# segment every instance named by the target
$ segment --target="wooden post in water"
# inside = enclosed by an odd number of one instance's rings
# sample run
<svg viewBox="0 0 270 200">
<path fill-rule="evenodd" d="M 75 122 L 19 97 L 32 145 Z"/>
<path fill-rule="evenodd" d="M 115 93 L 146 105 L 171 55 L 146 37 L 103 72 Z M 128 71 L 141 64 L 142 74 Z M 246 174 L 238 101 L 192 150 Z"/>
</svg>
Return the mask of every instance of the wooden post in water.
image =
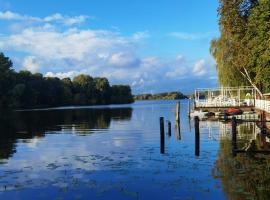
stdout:
<svg viewBox="0 0 270 200">
<path fill-rule="evenodd" d="M 163 154 L 165 153 L 165 138 L 164 123 L 164 118 L 162 117 L 160 117 L 160 153 Z"/>
<path fill-rule="evenodd" d="M 180 120 L 180 101 L 178 101 L 176 107 L 176 122 L 178 122 L 179 124 Z"/>
<path fill-rule="evenodd" d="M 199 122 L 199 118 L 197 115 L 194 119 L 195 127 L 195 155 L 198 156 L 200 155 L 200 135 Z"/>
<path fill-rule="evenodd" d="M 170 138 L 171 136 L 171 123 L 172 122 L 168 121 L 168 134 Z"/>
<path fill-rule="evenodd" d="M 233 117 L 232 120 L 232 152 L 233 156 L 236 156 L 237 144 L 237 122 L 236 117 Z"/>
</svg>

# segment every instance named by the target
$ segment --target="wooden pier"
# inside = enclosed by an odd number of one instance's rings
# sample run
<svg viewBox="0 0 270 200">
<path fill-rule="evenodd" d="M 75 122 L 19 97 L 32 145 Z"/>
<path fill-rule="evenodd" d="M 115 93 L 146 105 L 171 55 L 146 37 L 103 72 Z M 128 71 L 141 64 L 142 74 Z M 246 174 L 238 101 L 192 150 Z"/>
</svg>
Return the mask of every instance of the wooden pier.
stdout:
<svg viewBox="0 0 270 200">
<path fill-rule="evenodd" d="M 194 103 L 193 110 L 207 110 L 210 112 L 220 112 L 224 111 L 230 107 L 239 108 L 244 111 L 252 111 L 250 110 L 264 111 L 270 114 L 270 100 L 269 98 L 270 94 L 265 94 L 265 97 L 263 99 L 259 96 L 254 88 L 249 86 L 242 87 L 231 87 L 209 88 L 195 89 L 194 99 Z"/>
<path fill-rule="evenodd" d="M 209 88 L 199 89 L 195 90 L 195 94 L 194 107 L 195 109 L 208 108 L 219 108 L 238 107 L 240 108 L 247 107 L 251 108 L 255 106 L 256 92 L 252 87 L 222 87 L 220 88 Z"/>
</svg>

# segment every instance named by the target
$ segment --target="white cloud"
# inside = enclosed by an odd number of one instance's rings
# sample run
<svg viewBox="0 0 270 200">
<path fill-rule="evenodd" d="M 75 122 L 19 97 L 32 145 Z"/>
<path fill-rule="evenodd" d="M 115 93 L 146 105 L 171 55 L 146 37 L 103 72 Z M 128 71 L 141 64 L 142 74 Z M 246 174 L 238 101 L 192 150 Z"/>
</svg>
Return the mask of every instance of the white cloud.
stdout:
<svg viewBox="0 0 270 200">
<path fill-rule="evenodd" d="M 72 25 L 79 24 L 84 22 L 88 19 L 90 19 L 88 18 L 94 19 L 94 17 L 90 17 L 85 15 L 75 16 L 74 17 L 64 16 L 63 15 L 59 13 L 55 13 L 55 14 L 48 16 L 43 19 L 44 22 L 50 22 L 54 21 L 58 22 L 62 22 L 66 25 Z"/>
<path fill-rule="evenodd" d="M 51 22 L 55 22 L 60 21 L 64 24 L 66 17 L 61 14 L 55 14 L 44 18 L 41 24 L 33 24 L 25 28 L 18 28 L 18 32 L 7 35 L 0 35 L 0 48 L 4 51 L 13 52 L 13 58 L 16 62 L 16 70 L 23 68 L 35 72 L 40 72 L 44 74 L 48 77 L 56 76 L 60 78 L 73 77 L 81 73 L 89 74 L 92 76 L 98 76 L 107 77 L 112 84 L 130 84 L 135 93 L 142 92 L 155 92 L 169 90 L 179 90 L 196 86 L 200 88 L 202 81 L 205 81 L 204 74 L 209 73 L 209 77 L 215 77 L 215 68 L 210 68 L 215 65 L 206 59 L 199 60 L 198 62 L 191 61 L 182 55 L 177 55 L 173 58 L 165 58 L 154 56 L 149 56 L 145 57 L 138 54 L 141 40 L 148 37 L 148 32 L 137 32 L 129 36 L 125 36 L 119 33 L 119 29 L 114 31 L 72 28 L 64 26 L 59 29 L 57 25 Z M 8 19 L 26 19 L 30 17 L 12 13 L 0 13 L 0 17 Z M 69 24 L 76 23 L 86 19 L 78 17 L 71 20 Z M 193 86 L 188 87 L 188 83 Z M 217 80 L 212 79 L 214 83 Z"/>
<path fill-rule="evenodd" d="M 24 68 L 29 71 L 33 73 L 35 73 L 39 72 L 40 68 L 39 64 L 37 62 L 36 58 L 33 56 L 30 56 L 26 57 L 23 61 L 23 68 Z"/>
<path fill-rule="evenodd" d="M 205 60 L 204 59 L 200 59 L 202 60 L 197 61 L 194 66 L 193 71 L 194 75 L 197 76 L 202 76 L 206 74 L 207 70 L 207 66 L 206 66 L 207 64 Z"/>
<path fill-rule="evenodd" d="M 84 71 L 70 71 L 66 72 L 59 72 L 55 73 L 51 72 L 47 72 L 45 75 L 45 77 L 58 77 L 62 79 L 65 78 L 69 78 L 67 77 L 72 78 L 73 78 L 78 75 L 83 73 L 87 73 Z"/>
<path fill-rule="evenodd" d="M 131 51 L 132 47 L 129 43 L 127 39 L 121 37 L 117 34 L 112 32 L 99 30 L 85 30 L 69 29 L 63 32 L 59 32 L 50 30 L 44 30 L 37 28 L 24 29 L 21 33 L 11 35 L 8 37 L 4 37 L 0 38 L 0 46 L 6 49 L 28 53 L 35 56 L 40 57 L 47 59 L 65 59 L 84 60 L 89 58 L 90 55 L 93 58 L 98 59 L 98 55 L 105 54 L 111 55 L 115 52 L 122 50 L 127 51 Z"/>
<path fill-rule="evenodd" d="M 145 32 L 137 32 L 133 34 L 132 38 L 136 41 L 137 41 L 149 38 L 150 36 L 149 32 L 147 31 L 143 31 Z"/>
<path fill-rule="evenodd" d="M 27 15 L 21 15 L 21 14 L 10 11 L 6 11 L 4 12 L 0 12 L 0 20 L 4 20 L 23 21 L 28 21 L 44 23 L 49 22 L 56 22 L 61 23 L 65 25 L 71 26 L 77 24 L 83 23 L 84 22 L 88 19 L 94 19 L 94 17 L 92 17 L 84 15 L 75 16 L 71 17 L 66 15 L 65 16 L 59 13 L 57 13 L 44 17 L 46 18 L 35 17 Z"/>
<path fill-rule="evenodd" d="M 26 15 L 23 15 L 9 11 L 4 11 L 6 12 L 0 12 L 0 19 L 3 20 L 24 20 L 39 21 L 42 19 Z"/>
<path fill-rule="evenodd" d="M 116 53 L 111 56 L 109 60 L 109 64 L 110 64 L 117 67 L 136 67 L 140 65 L 140 60 L 135 57 L 134 56 L 134 55 L 121 52 L 120 53 Z"/>
</svg>

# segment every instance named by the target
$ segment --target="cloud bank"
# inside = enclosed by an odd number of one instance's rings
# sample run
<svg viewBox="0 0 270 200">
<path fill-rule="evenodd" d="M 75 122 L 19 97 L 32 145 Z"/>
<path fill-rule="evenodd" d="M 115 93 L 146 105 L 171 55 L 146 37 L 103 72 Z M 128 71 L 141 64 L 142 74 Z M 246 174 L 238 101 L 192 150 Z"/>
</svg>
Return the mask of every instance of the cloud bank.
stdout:
<svg viewBox="0 0 270 200">
<path fill-rule="evenodd" d="M 166 58 L 153 55 L 140 55 L 141 43 L 151 37 L 149 31 L 139 31 L 130 35 L 123 35 L 119 31 L 88 29 L 76 27 L 76 24 L 82 23 L 90 17 L 86 16 L 78 16 L 72 17 L 59 14 L 55 14 L 42 18 L 14 13 L 10 11 L 5 12 L 0 12 L 0 20 L 13 21 L 35 21 L 40 23 L 23 28 L 19 31 L 13 32 L 12 31 L 8 34 L 0 35 L 0 50 L 11 52 L 10 57 L 16 60 L 16 70 L 26 69 L 34 73 L 40 72 L 48 76 L 56 76 L 61 78 L 68 77 L 73 77 L 81 73 L 86 73 L 95 76 L 101 76 L 108 77 L 112 84 L 131 84 L 134 93 L 180 90 L 186 92 L 190 92 L 196 87 L 202 87 L 216 85 L 216 75 L 213 58 L 205 58 L 195 61 L 189 59 L 179 54 L 173 58 Z M 211 76 L 211 84 L 208 83 Z M 59 27 L 59 22 L 63 25 Z"/>
</svg>

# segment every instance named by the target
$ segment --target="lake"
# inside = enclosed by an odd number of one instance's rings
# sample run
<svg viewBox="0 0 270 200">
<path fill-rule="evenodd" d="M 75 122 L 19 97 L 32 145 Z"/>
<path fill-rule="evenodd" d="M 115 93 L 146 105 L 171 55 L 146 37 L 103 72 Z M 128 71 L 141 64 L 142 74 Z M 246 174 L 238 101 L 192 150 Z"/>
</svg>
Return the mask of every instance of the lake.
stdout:
<svg viewBox="0 0 270 200">
<path fill-rule="evenodd" d="M 270 199 L 270 160 L 266 154 L 242 154 L 232 155 L 231 146 L 231 124 L 227 122 L 200 121 L 200 151 L 199 156 L 195 156 L 195 145 L 194 122 L 187 117 L 188 101 L 181 100 L 181 115 L 180 130 L 176 128 L 175 117 L 175 111 L 176 101 L 142 101 L 129 105 L 81 107 L 72 107 L 21 112 L 17 112 L 10 117 L 5 116 L 0 122 L 0 199 L 6 200 L 53 199 L 57 200 L 82 199 L 197 199 Z M 249 140 L 254 138 L 258 144 L 263 141 L 258 135 L 259 131 L 253 122 L 241 123 L 238 127 L 238 147 L 243 148 Z M 160 116 L 165 118 L 165 154 L 160 154 L 160 133 L 159 120 Z M 172 121 L 172 136 L 167 135 L 167 120 Z"/>
</svg>

